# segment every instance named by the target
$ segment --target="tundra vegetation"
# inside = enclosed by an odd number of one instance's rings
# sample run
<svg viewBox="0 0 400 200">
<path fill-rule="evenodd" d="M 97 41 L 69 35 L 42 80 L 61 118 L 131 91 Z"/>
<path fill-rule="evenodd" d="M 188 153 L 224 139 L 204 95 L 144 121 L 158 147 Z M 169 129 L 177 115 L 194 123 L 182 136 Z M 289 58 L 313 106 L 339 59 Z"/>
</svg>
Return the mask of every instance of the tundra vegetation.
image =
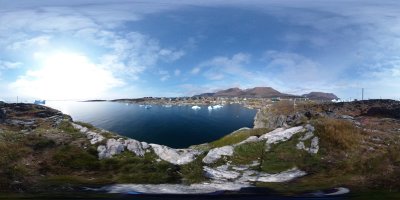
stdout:
<svg viewBox="0 0 400 200">
<path fill-rule="evenodd" d="M 128 150 L 109 158 L 99 159 L 97 146 L 106 144 L 107 139 L 125 138 L 81 122 L 73 122 L 94 132 L 101 132 L 105 139 L 93 145 L 85 135 L 73 126 L 71 118 L 55 110 L 41 106 L 26 104 L 2 104 L 0 110 L 5 118 L 0 120 L 0 192 L 60 192 L 73 191 L 83 186 L 99 186 L 116 183 L 173 183 L 188 184 L 199 183 L 209 180 L 204 171 L 204 167 L 217 167 L 228 163 L 232 166 L 249 165 L 251 170 L 268 173 L 278 173 L 296 167 L 306 172 L 306 176 L 282 183 L 252 182 L 256 186 L 268 187 L 283 193 L 290 194 L 313 190 L 344 186 L 354 191 L 398 191 L 400 187 L 400 120 L 393 111 L 400 107 L 399 102 L 382 100 L 335 104 L 325 104 L 305 102 L 294 104 L 288 100 L 272 104 L 260 110 L 257 116 L 258 128 L 248 129 L 241 129 L 210 143 L 190 147 L 203 151 L 193 161 L 182 165 L 176 165 L 159 158 L 150 147 L 143 156 L 138 156 Z M 283 142 L 267 144 L 265 141 L 259 140 L 236 145 L 252 136 L 259 137 L 279 127 L 288 128 L 293 125 L 312 125 L 314 137 L 319 137 L 319 149 L 316 154 L 297 148 L 301 140 L 306 148 L 312 146 L 312 140 L 305 131 L 295 135 Z M 223 156 L 215 162 L 207 164 L 202 161 L 209 150 L 231 145 L 234 149 L 232 156 Z"/>
</svg>

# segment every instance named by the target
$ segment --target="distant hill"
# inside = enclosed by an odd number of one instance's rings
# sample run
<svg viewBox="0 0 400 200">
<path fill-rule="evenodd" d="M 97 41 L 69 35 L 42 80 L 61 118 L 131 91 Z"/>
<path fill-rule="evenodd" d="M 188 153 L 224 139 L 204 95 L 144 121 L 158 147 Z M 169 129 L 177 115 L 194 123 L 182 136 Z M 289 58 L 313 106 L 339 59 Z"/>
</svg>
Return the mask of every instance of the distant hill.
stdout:
<svg viewBox="0 0 400 200">
<path fill-rule="evenodd" d="M 242 96 L 244 95 L 244 91 L 239 88 L 230 88 L 228 89 L 219 91 L 213 94 L 213 96 L 218 97 L 235 97 Z"/>
<path fill-rule="evenodd" d="M 288 97 L 300 97 L 300 96 L 282 93 L 270 87 L 254 87 L 256 88 L 252 88 L 244 90 L 243 90 L 239 88 L 231 88 L 213 93 L 205 93 L 198 95 L 193 96 L 195 97 L 246 97 L 267 98 Z"/>
<path fill-rule="evenodd" d="M 315 92 L 311 92 L 307 94 L 303 94 L 302 96 L 308 98 L 312 100 L 326 100 L 330 101 L 335 99 L 339 99 L 335 94 L 331 93 Z"/>
</svg>

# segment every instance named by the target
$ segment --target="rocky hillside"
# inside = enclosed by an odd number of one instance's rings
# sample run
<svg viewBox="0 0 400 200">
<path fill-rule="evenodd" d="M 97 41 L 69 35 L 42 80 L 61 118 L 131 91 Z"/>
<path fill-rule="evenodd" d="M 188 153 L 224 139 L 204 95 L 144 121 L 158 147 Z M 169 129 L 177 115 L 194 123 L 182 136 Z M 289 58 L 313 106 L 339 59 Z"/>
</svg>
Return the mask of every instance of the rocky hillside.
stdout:
<svg viewBox="0 0 400 200">
<path fill-rule="evenodd" d="M 304 94 L 301 96 L 309 99 L 312 100 L 323 100 L 328 101 L 335 100 L 339 99 L 335 94 L 331 93 L 315 92 L 311 92 L 307 94 Z"/>
<path fill-rule="evenodd" d="M 268 187 L 284 193 L 295 193 L 313 190 L 347 186 L 350 190 L 372 189 L 389 189 L 394 190 L 399 188 L 400 160 L 400 130 L 399 119 L 396 113 L 400 103 L 393 101 L 369 101 L 344 104 L 300 104 L 293 111 L 293 104 L 282 101 L 258 112 L 253 129 L 243 128 L 216 141 L 183 149 L 175 149 L 157 144 L 150 144 L 121 136 L 80 122 L 75 122 L 69 117 L 55 110 L 42 106 L 27 104 L 0 104 L 0 190 L 4 192 L 16 191 L 25 192 L 61 192 L 78 191 L 83 187 L 90 186 L 108 192 L 161 192 L 159 187 L 168 188 L 162 192 L 187 193 L 205 193 L 230 190 L 256 186 Z"/>
<path fill-rule="evenodd" d="M 249 89 L 243 90 L 239 88 L 231 88 L 213 93 L 204 93 L 199 95 L 195 95 L 195 97 L 250 97 L 265 98 L 284 97 L 289 96 L 291 95 L 284 94 L 270 87 L 257 87 Z"/>
<path fill-rule="evenodd" d="M 235 97 L 258 98 L 291 98 L 302 97 L 297 95 L 295 95 L 282 93 L 270 87 L 254 87 L 256 88 L 252 88 L 243 90 L 239 88 L 231 88 L 213 93 L 205 93 L 198 95 L 193 96 L 195 97 Z M 305 97 L 309 98 L 313 100 L 327 100 L 338 99 L 337 96 L 331 93 L 313 92 L 311 92 L 311 93 L 303 95 L 302 96 Z"/>
</svg>

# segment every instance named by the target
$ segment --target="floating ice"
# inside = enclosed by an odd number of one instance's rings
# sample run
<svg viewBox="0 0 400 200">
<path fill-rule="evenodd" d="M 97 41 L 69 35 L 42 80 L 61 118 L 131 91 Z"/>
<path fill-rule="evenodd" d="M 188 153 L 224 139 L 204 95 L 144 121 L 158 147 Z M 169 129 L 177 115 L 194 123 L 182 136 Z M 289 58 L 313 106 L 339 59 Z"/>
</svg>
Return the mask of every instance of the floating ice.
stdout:
<svg viewBox="0 0 400 200">
<path fill-rule="evenodd" d="M 222 105 L 215 105 L 211 108 L 215 109 L 219 109 L 223 107 Z"/>
<path fill-rule="evenodd" d="M 191 109 L 196 110 L 200 110 L 202 108 L 196 105 L 191 107 L 193 108 Z"/>
</svg>

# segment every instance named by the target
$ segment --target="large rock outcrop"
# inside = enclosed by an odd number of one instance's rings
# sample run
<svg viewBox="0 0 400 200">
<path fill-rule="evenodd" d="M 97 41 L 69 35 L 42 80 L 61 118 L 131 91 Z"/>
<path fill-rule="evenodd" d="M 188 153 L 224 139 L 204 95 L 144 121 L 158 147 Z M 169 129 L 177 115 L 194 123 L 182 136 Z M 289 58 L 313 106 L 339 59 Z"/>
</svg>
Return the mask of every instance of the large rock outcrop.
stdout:
<svg viewBox="0 0 400 200">
<path fill-rule="evenodd" d="M 256 114 L 256 115 L 254 119 L 254 128 L 263 128 L 274 129 L 282 127 L 286 128 L 289 127 L 293 126 L 297 126 L 303 123 L 304 123 L 305 120 L 309 118 L 306 114 L 300 113 L 299 112 L 292 115 L 288 115 L 276 114 L 272 112 L 271 112 L 267 109 L 259 109 Z"/>
<path fill-rule="evenodd" d="M 233 146 L 225 146 L 223 147 L 211 149 L 208 153 L 203 159 L 202 161 L 207 164 L 209 164 L 213 163 L 218 160 L 223 156 L 232 156 L 234 152 L 234 150 Z"/>
<path fill-rule="evenodd" d="M 160 157 L 160 159 L 164 160 L 170 163 L 178 165 L 183 165 L 191 162 L 196 159 L 196 157 L 202 153 L 202 151 L 193 149 L 175 149 L 162 145 L 154 144 L 150 144 L 150 145 L 154 151 L 155 154 Z"/>
<path fill-rule="evenodd" d="M 110 158 L 115 155 L 117 155 L 121 153 L 126 150 L 131 152 L 140 157 L 144 156 L 146 149 L 150 146 L 146 144 L 148 143 L 143 143 L 133 139 L 129 139 L 125 140 L 122 138 L 117 139 L 111 138 L 112 139 L 108 139 L 106 145 L 99 145 L 97 149 L 98 153 L 99 159 Z"/>
</svg>

